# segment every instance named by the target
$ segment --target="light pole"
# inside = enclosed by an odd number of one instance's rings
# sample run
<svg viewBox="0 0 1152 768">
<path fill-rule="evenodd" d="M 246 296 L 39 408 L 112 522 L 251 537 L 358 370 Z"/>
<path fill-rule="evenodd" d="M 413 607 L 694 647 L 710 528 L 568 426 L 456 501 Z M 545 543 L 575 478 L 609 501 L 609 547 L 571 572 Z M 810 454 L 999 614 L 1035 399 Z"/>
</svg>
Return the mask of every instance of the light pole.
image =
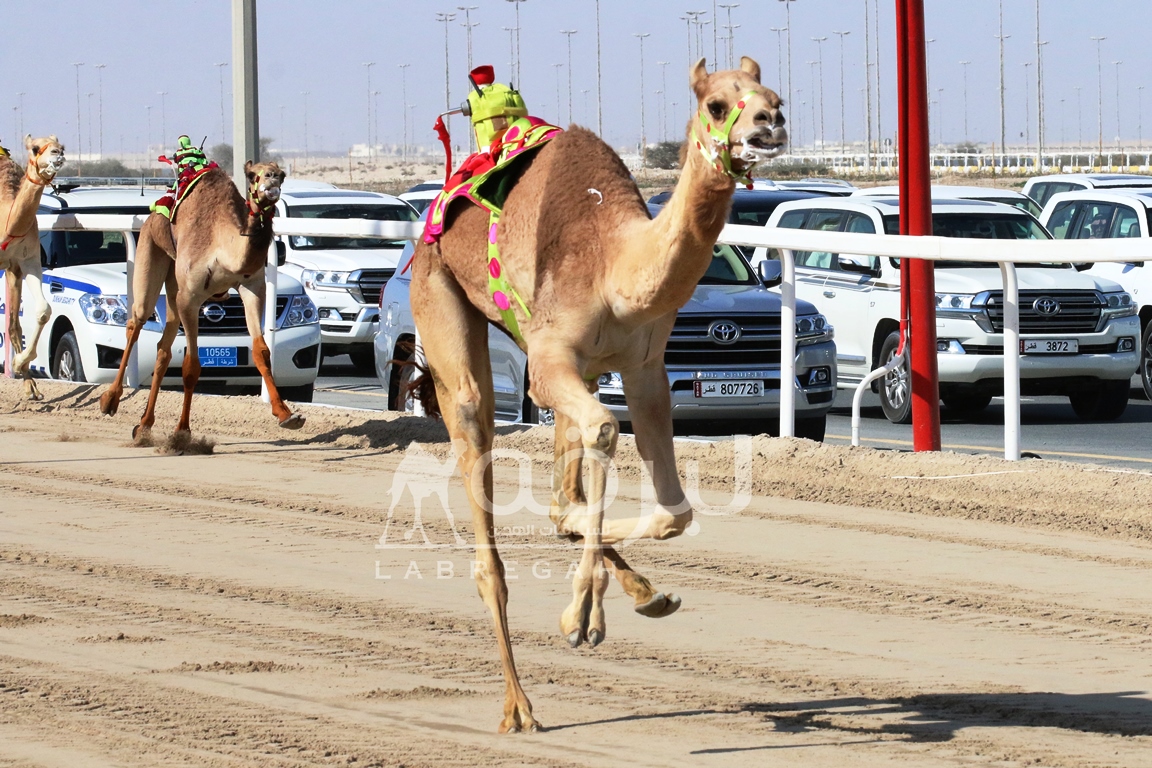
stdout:
<svg viewBox="0 0 1152 768">
<path fill-rule="evenodd" d="M 145 155 L 150 155 L 151 147 L 150 141 L 151 139 L 151 131 L 152 127 L 151 120 L 151 113 L 152 105 L 145 105 L 146 113 L 147 129 Z"/>
<path fill-rule="evenodd" d="M 646 168 L 647 143 L 646 138 L 646 128 L 644 98 L 644 58 L 643 49 L 644 39 L 650 35 L 650 33 L 632 33 L 639 41 L 640 67 L 640 87 L 641 101 L 640 105 L 641 115 L 641 154 L 642 168 Z"/>
<path fill-rule="evenodd" d="M 403 117 L 402 157 L 405 165 L 407 164 L 407 151 L 409 142 L 408 119 L 407 111 L 404 111 Z M 406 71 L 410 64 L 407 63 L 398 65 L 401 70 L 402 76 L 402 103 L 407 105 L 406 90 Z"/>
<path fill-rule="evenodd" d="M 1029 99 L 1029 85 L 1028 68 L 1033 62 L 1022 62 L 1025 72 L 1024 82 L 1025 86 L 1024 90 L 1025 100 L 1025 129 L 1024 133 L 1025 143 L 1024 152 L 1027 153 L 1030 144 Z"/>
<path fill-rule="evenodd" d="M 583 96 L 582 114 L 585 121 L 588 121 L 590 116 L 588 106 L 588 94 L 591 89 L 580 89 Z"/>
<path fill-rule="evenodd" d="M 375 65 L 375 62 L 362 62 L 362 66 L 366 67 L 367 77 L 367 85 L 368 107 L 367 117 L 368 121 L 368 134 L 367 143 L 368 161 L 370 165 L 372 161 L 373 148 L 372 137 L 372 100 L 371 67 Z"/>
<path fill-rule="evenodd" d="M 967 97 L 968 93 L 967 86 L 967 66 L 972 62 L 969 60 L 963 60 L 959 62 L 962 66 L 963 72 L 963 107 L 964 113 L 963 124 L 964 142 L 968 145 L 968 106 Z"/>
<path fill-rule="evenodd" d="M 733 8 L 738 8 L 740 3 L 730 3 L 726 4 L 720 4 L 719 7 L 725 9 L 727 13 L 727 24 L 726 28 L 729 30 L 728 69 L 734 68 L 734 28 L 731 16 Z"/>
<path fill-rule="evenodd" d="M 514 35 L 516 31 L 514 27 L 503 27 L 502 29 L 509 33 L 509 51 L 510 51 L 508 63 L 509 71 L 509 78 L 511 79 L 514 72 L 515 51 L 514 44 Z"/>
<path fill-rule="evenodd" d="M 570 125 L 573 121 L 572 96 L 573 92 L 572 87 L 572 36 L 578 32 L 578 30 L 562 30 L 559 32 L 567 37 L 567 62 L 568 84 L 568 121 Z"/>
<path fill-rule="evenodd" d="M 800 108 L 790 113 L 794 116 L 795 131 L 795 144 L 797 147 L 802 146 L 802 118 L 804 101 L 800 101 Z M 798 99 L 803 90 L 799 88 L 795 90 Z M 791 140 L 791 131 L 790 138 Z"/>
<path fill-rule="evenodd" d="M 303 98 L 303 144 L 305 156 L 305 164 L 309 164 L 308 135 L 308 97 L 311 92 L 305 91 L 300 92 Z"/>
<path fill-rule="evenodd" d="M 806 61 L 810 68 L 810 78 L 811 86 L 810 93 L 812 146 L 815 152 L 819 137 L 817 114 L 818 87 L 816 77 L 816 67 L 818 63 L 815 59 Z"/>
<path fill-rule="evenodd" d="M 515 82 L 521 84 L 521 77 L 520 66 L 521 58 L 520 35 L 520 29 L 519 8 L 521 3 L 526 2 L 526 0 L 505 0 L 514 4 L 515 12 L 515 23 L 514 27 L 516 32 Z"/>
<path fill-rule="evenodd" d="M 1098 152 L 1102 155 L 1103 147 L 1102 107 L 1102 76 L 1101 53 L 1100 43 L 1107 38 L 1104 36 L 1091 36 L 1090 39 L 1096 42 L 1097 50 L 1098 92 Z"/>
<path fill-rule="evenodd" d="M 17 92 L 19 111 L 19 127 L 16 134 L 16 138 L 22 140 L 24 135 L 23 114 L 23 97 L 26 92 Z"/>
<path fill-rule="evenodd" d="M 1060 140 L 1061 150 L 1065 149 L 1065 98 L 1059 99 L 1060 107 Z"/>
<path fill-rule="evenodd" d="M 82 169 L 82 142 L 81 119 L 79 76 L 79 68 L 85 64 L 82 62 L 74 62 L 73 65 L 75 69 L 77 118 L 77 175 L 81 175 Z"/>
<path fill-rule="evenodd" d="M 1077 152 L 1082 151 L 1083 147 L 1082 132 L 1082 117 L 1081 86 L 1076 86 L 1075 88 L 1077 95 Z"/>
<path fill-rule="evenodd" d="M 881 83 L 881 68 L 879 22 L 879 0 L 873 0 L 874 4 L 873 25 L 874 32 L 873 39 L 874 43 L 875 63 L 876 105 L 876 136 L 878 153 L 882 149 L 883 143 L 882 112 Z"/>
<path fill-rule="evenodd" d="M 783 44 L 782 42 L 781 33 L 787 31 L 787 27 L 770 27 L 769 30 L 775 32 L 777 36 L 778 69 L 778 76 L 783 74 Z"/>
<path fill-rule="evenodd" d="M 161 123 L 162 127 L 161 132 L 161 146 L 164 145 L 166 135 L 166 98 L 167 92 L 163 91 L 161 92 L 157 92 L 161 99 Z"/>
<path fill-rule="evenodd" d="M 1138 145 L 1137 147 L 1138 151 L 1142 151 L 1142 93 L 1145 87 L 1146 86 L 1141 85 L 1137 87 L 1138 95 L 1137 103 L 1138 107 Z"/>
<path fill-rule="evenodd" d="M 1036 26 L 1036 46 L 1037 110 L 1037 172 L 1042 172 L 1042 158 L 1044 142 L 1045 125 L 1043 79 L 1042 48 L 1047 42 L 1041 40 L 1040 25 L 1040 0 L 1036 0 L 1035 8 Z"/>
<path fill-rule="evenodd" d="M 597 131 L 598 135 L 602 136 L 601 85 L 601 48 L 600 25 L 600 5 L 599 0 L 596 0 L 595 6 L 596 14 L 597 80 Z"/>
<path fill-rule="evenodd" d="M 819 94 L 820 108 L 819 112 L 820 116 L 819 124 L 820 128 L 819 134 L 821 151 L 825 151 L 824 114 L 823 73 L 822 64 L 822 43 L 828 39 L 825 35 L 820 37 L 813 37 L 810 39 L 817 43 L 818 51 L 817 67 L 819 75 Z"/>
<path fill-rule="evenodd" d="M 560 70 L 564 65 L 561 63 L 552 63 L 555 71 L 556 97 L 557 101 L 556 108 L 557 120 L 560 120 L 561 104 L 561 87 Z"/>
<path fill-rule="evenodd" d="M 937 132 L 938 145 L 943 145 L 942 134 L 942 126 L 943 120 L 938 121 L 938 134 Z M 936 89 L 938 95 L 937 100 L 938 110 L 940 105 L 942 102 L 942 95 L 945 90 L 942 86 Z"/>
<path fill-rule="evenodd" d="M 1116 136 L 1117 144 L 1118 150 L 1121 145 L 1120 134 L 1121 136 L 1120 107 L 1120 66 L 1123 62 L 1118 60 L 1112 62 L 1116 68 L 1116 110 L 1117 132 Z"/>
<path fill-rule="evenodd" d="M 450 82 L 449 59 L 449 34 L 448 36 L 449 25 L 454 19 L 457 14 L 444 12 L 436 12 L 436 20 L 444 24 L 445 56 L 444 60 L 445 64 L 445 113 L 452 109 L 450 101 Z M 451 117 L 445 114 L 445 122 L 446 128 L 450 134 L 451 129 L 450 125 Z"/>
<path fill-rule="evenodd" d="M 106 64 L 98 64 L 94 66 L 98 72 L 98 114 L 99 136 L 98 149 L 101 159 L 103 159 L 103 130 L 102 107 L 102 70 L 106 68 Z"/>
<path fill-rule="evenodd" d="M 228 62 L 218 62 L 213 65 L 218 68 L 219 80 L 220 102 L 221 130 L 221 143 L 225 143 L 227 139 L 225 107 L 225 95 L 223 75 L 223 68 L 228 66 Z"/>
<path fill-rule="evenodd" d="M 473 23 L 470 20 L 470 11 L 478 9 L 478 6 L 457 6 L 457 10 L 465 12 L 465 21 L 461 24 L 466 30 L 467 69 L 470 73 L 473 67 L 472 44 L 472 28 L 479 25 L 479 22 Z"/>
<path fill-rule="evenodd" d="M 684 12 L 686 17 L 680 17 L 686 19 L 688 26 L 688 66 L 690 71 L 695 58 L 699 58 L 699 51 L 697 46 L 696 56 L 693 55 L 693 26 L 698 23 L 698 16 L 705 11 L 696 11 L 688 10 Z"/>
<path fill-rule="evenodd" d="M 792 78 L 792 60 L 791 37 L 790 9 L 791 5 L 794 0 L 777 0 L 785 4 L 786 18 L 786 22 L 784 28 L 787 32 L 787 90 L 788 96 L 787 101 L 791 104 L 793 87 Z"/>
<path fill-rule="evenodd" d="M 86 95 L 87 119 L 88 123 L 88 153 L 91 159 L 93 155 L 92 134 L 94 133 L 92 125 L 92 98 L 95 94 L 92 92 L 87 92 Z"/>
<path fill-rule="evenodd" d="M 845 103 L 844 80 L 844 39 L 851 31 L 834 31 L 832 32 L 840 37 L 840 104 L 841 152 L 845 151 L 846 144 L 845 123 Z"/>
<path fill-rule="evenodd" d="M 661 123 L 661 141 L 667 141 L 667 97 L 666 74 L 666 68 L 669 62 L 663 61 L 656 62 L 661 66 L 662 98 L 661 102 L 663 111 L 663 117 Z"/>
<path fill-rule="evenodd" d="M 865 64 L 865 99 L 866 107 L 865 150 L 866 170 L 871 171 L 872 165 L 872 125 L 871 64 L 870 35 L 869 0 L 864 0 Z"/>
<path fill-rule="evenodd" d="M 1003 0 L 999 0 L 999 33 L 995 35 L 999 43 L 999 95 L 1000 117 L 1000 146 L 1001 152 L 1000 169 L 1003 173 L 1006 163 L 1006 128 L 1005 95 L 1004 42 L 1004 40 L 1012 36 L 1003 34 Z"/>
<path fill-rule="evenodd" d="M 376 90 L 372 92 L 373 108 L 373 134 L 376 138 L 376 142 L 379 143 L 379 97 L 382 91 Z"/>
</svg>

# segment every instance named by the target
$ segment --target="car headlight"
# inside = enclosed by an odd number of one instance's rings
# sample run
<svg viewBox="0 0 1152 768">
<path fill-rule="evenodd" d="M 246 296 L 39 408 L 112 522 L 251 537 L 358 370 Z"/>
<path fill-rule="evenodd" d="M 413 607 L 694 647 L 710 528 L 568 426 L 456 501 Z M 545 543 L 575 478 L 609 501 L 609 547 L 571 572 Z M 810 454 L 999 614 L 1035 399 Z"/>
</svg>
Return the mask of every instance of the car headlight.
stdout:
<svg viewBox="0 0 1152 768">
<path fill-rule="evenodd" d="M 623 389 L 623 383 L 621 375 L 616 372 L 609 372 L 599 376 L 597 383 L 599 387 L 609 389 Z"/>
<path fill-rule="evenodd" d="M 1101 297 L 1104 303 L 1102 314 L 1106 319 L 1134 316 L 1137 312 L 1137 307 L 1130 294 L 1124 291 L 1103 293 Z"/>
<path fill-rule="evenodd" d="M 955 294 L 937 293 L 935 296 L 936 307 L 938 313 L 943 310 L 971 310 L 973 302 L 975 298 L 975 294 Z"/>
<path fill-rule="evenodd" d="M 92 323 L 125 327 L 129 316 L 129 307 L 127 295 L 110 295 L 86 293 L 79 298 L 79 304 L 87 320 Z"/>
<path fill-rule="evenodd" d="M 828 322 L 826 317 L 820 314 L 798 316 L 795 321 L 796 335 L 796 344 L 801 345 L 821 343 L 831 340 L 834 335 L 834 329 Z"/>
<path fill-rule="evenodd" d="M 280 327 L 285 328 L 317 323 L 319 318 L 316 306 L 308 296 L 303 294 L 298 294 L 292 296 L 282 320 Z"/>
<path fill-rule="evenodd" d="M 352 282 L 351 278 L 352 272 L 313 270 L 303 270 L 300 280 L 305 287 L 312 290 L 347 290 Z"/>
</svg>

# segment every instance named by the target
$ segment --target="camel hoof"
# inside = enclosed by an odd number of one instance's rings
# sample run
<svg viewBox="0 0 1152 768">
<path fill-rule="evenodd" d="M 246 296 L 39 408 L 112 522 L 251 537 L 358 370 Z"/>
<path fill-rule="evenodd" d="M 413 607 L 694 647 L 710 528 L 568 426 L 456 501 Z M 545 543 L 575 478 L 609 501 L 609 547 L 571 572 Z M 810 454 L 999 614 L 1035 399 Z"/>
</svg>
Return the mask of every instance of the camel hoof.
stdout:
<svg viewBox="0 0 1152 768">
<path fill-rule="evenodd" d="M 103 415 L 110 416 L 116 415 L 119 403 L 119 396 L 112 397 L 112 391 L 106 391 L 100 398 L 100 410 Z"/>
<path fill-rule="evenodd" d="M 132 440 L 136 440 L 141 430 L 141 425 L 137 423 L 132 429 Z"/>
<path fill-rule="evenodd" d="M 38 387 L 32 379 L 25 379 L 27 398 L 32 401 L 42 401 L 44 398 Z"/>
<path fill-rule="evenodd" d="M 304 424 L 306 419 L 301 413 L 294 413 L 278 424 L 282 428 L 293 430 L 300 429 Z"/>
<path fill-rule="evenodd" d="M 660 618 L 668 616 L 677 611 L 681 604 L 681 598 L 675 594 L 666 596 L 662 593 L 657 593 L 652 599 L 645 603 L 636 605 L 633 609 L 638 613 L 647 617 L 654 618 Z"/>
<path fill-rule="evenodd" d="M 577 629 L 567 635 L 567 641 L 571 648 L 575 648 L 579 647 L 583 641 L 583 634 L 581 630 Z"/>
<path fill-rule="evenodd" d="M 588 641 L 591 648 L 597 647 L 604 639 L 604 634 L 601 630 L 593 629 L 588 632 Z"/>
</svg>

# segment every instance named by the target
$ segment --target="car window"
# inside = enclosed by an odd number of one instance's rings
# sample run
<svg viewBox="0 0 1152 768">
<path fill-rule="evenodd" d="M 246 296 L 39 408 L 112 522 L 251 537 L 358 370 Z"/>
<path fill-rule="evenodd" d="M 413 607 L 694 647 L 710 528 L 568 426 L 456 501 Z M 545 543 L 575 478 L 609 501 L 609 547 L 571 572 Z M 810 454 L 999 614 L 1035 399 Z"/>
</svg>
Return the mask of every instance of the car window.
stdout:
<svg viewBox="0 0 1152 768">
<path fill-rule="evenodd" d="M 1073 239 L 1099 239 L 1108 237 L 1112 226 L 1112 222 L 1115 212 L 1115 206 L 1108 203 L 1086 201 L 1083 206 L 1083 210 L 1076 222 Z"/>
<path fill-rule="evenodd" d="M 1024 211 L 1038 218 L 1042 212 L 1042 207 L 1030 198 L 1000 197 L 993 195 L 983 197 L 975 198 L 989 202 L 994 202 L 1014 207 Z"/>
<path fill-rule="evenodd" d="M 413 208 L 406 204 L 401 205 L 327 204 L 314 204 L 312 205 L 293 205 L 288 208 L 288 218 L 325 219 L 360 219 L 380 221 L 415 221 L 420 217 Z M 340 249 L 362 249 L 402 247 L 406 241 L 397 241 L 374 238 L 357 238 L 330 236 L 303 236 L 296 235 L 289 237 L 292 249 L 301 250 Z"/>
<path fill-rule="evenodd" d="M 1052 195 L 1048 190 L 1050 183 L 1042 182 L 1033 185 L 1028 192 L 1029 196 L 1043 206 Z"/>
<path fill-rule="evenodd" d="M 1069 230 L 1082 205 L 1074 201 L 1064 201 L 1056 205 L 1048 222 L 1048 228 L 1055 239 L 1065 239 L 1070 237 Z"/>
<path fill-rule="evenodd" d="M 840 231 L 844 224 L 847 212 L 835 210 L 816 210 L 811 213 L 804 225 L 804 229 L 816 231 Z M 806 252 L 796 251 L 795 256 L 796 265 L 825 269 L 835 269 L 836 259 L 835 254 L 828 252 Z"/>
<path fill-rule="evenodd" d="M 943 214 L 935 213 L 933 217 L 933 232 L 934 236 L 985 239 L 1052 239 L 1040 224 L 1031 217 L 1023 214 L 1001 213 L 964 214 L 960 213 Z M 997 268 L 997 264 L 992 262 L 935 261 L 936 268 Z M 884 216 L 885 234 L 899 234 L 899 219 L 897 215 Z M 1071 268 L 1068 264 L 1029 264 L 1029 267 Z"/>
<path fill-rule="evenodd" d="M 1135 210 L 1127 206 L 1119 205 L 1107 237 L 1114 238 L 1141 237 L 1138 215 Z"/>
<path fill-rule="evenodd" d="M 732 245 L 716 243 L 713 248 L 713 258 L 705 274 L 698 283 L 701 285 L 753 285 L 758 284 L 758 280 L 744 259 Z"/>
<path fill-rule="evenodd" d="M 789 211 L 782 216 L 778 224 L 779 228 L 802 228 L 807 212 L 803 211 Z"/>
<path fill-rule="evenodd" d="M 1032 197 L 1041 207 L 1045 205 L 1050 198 L 1056 194 L 1077 190 L 1086 188 L 1081 184 L 1069 182 L 1047 182 L 1045 183 L 1037 184 L 1033 189 Z"/>
<path fill-rule="evenodd" d="M 57 268 L 101 264 L 125 263 L 127 258 L 126 243 L 123 232 L 117 231 L 63 231 L 55 233 L 58 237 L 52 263 L 52 268 Z"/>
</svg>

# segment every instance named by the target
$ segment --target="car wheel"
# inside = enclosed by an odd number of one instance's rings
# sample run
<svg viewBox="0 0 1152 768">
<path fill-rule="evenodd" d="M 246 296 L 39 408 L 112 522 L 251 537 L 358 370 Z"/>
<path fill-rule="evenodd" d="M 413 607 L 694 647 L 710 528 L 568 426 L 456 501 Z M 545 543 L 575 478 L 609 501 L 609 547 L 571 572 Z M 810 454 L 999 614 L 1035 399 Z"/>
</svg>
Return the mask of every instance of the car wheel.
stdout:
<svg viewBox="0 0 1152 768">
<path fill-rule="evenodd" d="M 529 398 L 527 398 L 524 410 L 524 419 L 525 423 L 549 426 L 554 426 L 555 422 L 553 409 L 541 409 Z"/>
<path fill-rule="evenodd" d="M 418 373 L 416 366 L 411 364 L 399 365 L 394 364 L 393 379 L 395 383 L 395 392 L 391 394 L 390 400 L 393 405 L 392 410 L 410 413 L 414 412 L 414 396 L 410 388 Z"/>
<path fill-rule="evenodd" d="M 822 443 L 824 441 L 826 429 L 826 415 L 821 415 L 823 416 L 798 419 L 794 421 L 794 433 L 796 437 Z"/>
<path fill-rule="evenodd" d="M 1148 400 L 1152 400 L 1152 321 L 1149 321 L 1143 332 L 1141 341 L 1142 347 L 1140 369 L 1141 381 L 1145 396 Z"/>
<path fill-rule="evenodd" d="M 51 363 L 51 373 L 53 378 L 65 381 L 86 382 L 81 358 L 77 340 L 73 331 L 69 331 L 61 337 L 52 354 Z"/>
<path fill-rule="evenodd" d="M 879 393 L 882 409 L 886 417 L 890 422 L 898 424 L 911 424 L 911 382 L 907 358 L 902 365 L 879 380 Z M 879 360 L 881 365 L 885 365 L 894 358 L 899 347 L 900 337 L 899 332 L 893 332 L 885 340 L 882 346 Z"/>
<path fill-rule="evenodd" d="M 1083 420 L 1113 421 L 1121 416 L 1126 409 L 1129 397 L 1130 383 L 1128 379 L 1122 380 L 1105 380 L 1100 382 L 1096 388 L 1075 393 L 1069 396 L 1070 403 L 1077 416 Z"/>
<path fill-rule="evenodd" d="M 960 413 L 971 414 L 978 413 L 986 409 L 992 400 L 992 393 L 982 393 L 977 391 L 973 392 L 952 393 L 940 396 L 946 409 Z"/>
<path fill-rule="evenodd" d="M 301 403 L 309 403 L 313 402 L 314 392 L 314 383 L 304 385 L 277 387 L 278 392 L 283 400 Z"/>
<path fill-rule="evenodd" d="M 357 349 L 348 353 L 353 366 L 361 373 L 374 374 L 375 370 L 375 357 L 373 349 L 370 347 L 366 349 Z"/>
</svg>

